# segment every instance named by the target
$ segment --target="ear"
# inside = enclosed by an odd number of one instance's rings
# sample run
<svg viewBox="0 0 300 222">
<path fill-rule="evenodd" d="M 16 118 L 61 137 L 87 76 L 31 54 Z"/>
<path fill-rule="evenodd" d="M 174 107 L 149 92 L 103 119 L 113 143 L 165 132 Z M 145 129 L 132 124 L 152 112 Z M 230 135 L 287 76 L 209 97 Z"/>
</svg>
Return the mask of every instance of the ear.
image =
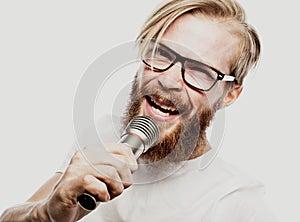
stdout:
<svg viewBox="0 0 300 222">
<path fill-rule="evenodd" d="M 244 88 L 240 85 L 236 85 L 231 89 L 230 89 L 226 96 L 224 98 L 223 106 L 225 107 L 229 106 L 235 102 L 240 95 L 243 89 Z"/>
</svg>

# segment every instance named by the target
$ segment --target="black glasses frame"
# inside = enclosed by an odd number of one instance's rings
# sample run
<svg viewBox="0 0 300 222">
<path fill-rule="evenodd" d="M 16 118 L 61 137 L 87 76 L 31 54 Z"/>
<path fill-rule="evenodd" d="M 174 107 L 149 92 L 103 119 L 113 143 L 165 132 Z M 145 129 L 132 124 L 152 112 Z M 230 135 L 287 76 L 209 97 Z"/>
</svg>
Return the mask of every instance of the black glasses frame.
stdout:
<svg viewBox="0 0 300 222">
<path fill-rule="evenodd" d="M 197 91 L 202 91 L 206 92 L 212 89 L 217 82 L 220 81 L 234 81 L 236 85 L 237 82 L 234 75 L 230 74 L 225 74 L 218 70 L 206 64 L 199 61 L 188 58 L 181 55 L 175 51 L 165 45 L 161 43 L 156 43 L 164 47 L 176 56 L 174 61 L 167 67 L 163 69 L 161 69 L 154 67 L 149 64 L 142 58 L 143 63 L 157 72 L 163 72 L 169 69 L 173 66 L 178 62 L 182 63 L 181 64 L 181 75 L 184 82 L 187 85 L 191 88 Z M 202 89 L 194 86 L 187 82 L 185 78 L 185 69 L 184 62 L 189 61 L 198 63 L 208 68 L 209 68 L 217 73 L 217 77 L 212 86 L 207 89 Z M 151 42 L 155 42 L 153 39 Z"/>
</svg>

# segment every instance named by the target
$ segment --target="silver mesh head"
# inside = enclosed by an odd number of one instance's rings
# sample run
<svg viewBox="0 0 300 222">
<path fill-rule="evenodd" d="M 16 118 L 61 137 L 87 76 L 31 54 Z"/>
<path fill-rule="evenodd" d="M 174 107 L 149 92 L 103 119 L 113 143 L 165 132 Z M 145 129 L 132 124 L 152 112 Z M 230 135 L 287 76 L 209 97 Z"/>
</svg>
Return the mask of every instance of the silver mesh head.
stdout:
<svg viewBox="0 0 300 222">
<path fill-rule="evenodd" d="M 150 117 L 144 116 L 135 116 L 137 117 L 133 118 L 127 126 L 122 136 L 121 137 L 127 134 L 133 134 L 137 136 L 141 139 L 144 144 L 145 148 L 144 152 L 152 146 L 158 140 L 159 136 L 159 129 L 157 125 Z"/>
</svg>

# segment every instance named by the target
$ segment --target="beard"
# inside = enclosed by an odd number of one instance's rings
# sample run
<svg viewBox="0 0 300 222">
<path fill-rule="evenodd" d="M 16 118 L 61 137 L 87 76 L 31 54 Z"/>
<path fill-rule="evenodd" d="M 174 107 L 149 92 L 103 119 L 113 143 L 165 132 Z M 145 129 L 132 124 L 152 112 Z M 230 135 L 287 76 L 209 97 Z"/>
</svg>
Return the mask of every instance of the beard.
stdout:
<svg viewBox="0 0 300 222">
<path fill-rule="evenodd" d="M 206 131 L 212 120 L 217 109 L 218 109 L 216 104 L 211 108 L 202 106 L 195 115 L 189 116 L 191 115 L 187 111 L 191 109 L 191 105 L 187 101 L 183 101 L 177 94 L 157 87 L 145 86 L 143 88 L 139 87 L 138 80 L 136 74 L 131 90 L 129 102 L 127 105 L 123 119 L 121 131 L 123 131 L 128 124 L 135 116 L 140 115 L 143 101 L 145 100 L 145 96 L 149 95 L 153 95 L 163 99 L 171 103 L 179 110 L 180 116 L 180 123 L 173 127 L 172 131 L 159 138 L 158 142 L 139 157 L 146 163 L 174 163 L 197 157 L 201 155 L 207 151 L 208 143 L 206 136 Z M 162 132 L 164 127 L 159 124 L 160 131 Z"/>
</svg>

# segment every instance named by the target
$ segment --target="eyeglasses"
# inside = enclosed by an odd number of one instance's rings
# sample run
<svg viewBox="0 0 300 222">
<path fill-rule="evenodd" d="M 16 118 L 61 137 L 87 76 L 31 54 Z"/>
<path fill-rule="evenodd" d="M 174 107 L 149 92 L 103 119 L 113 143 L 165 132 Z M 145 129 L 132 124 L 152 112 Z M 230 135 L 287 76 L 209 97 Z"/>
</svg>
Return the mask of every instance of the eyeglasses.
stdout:
<svg viewBox="0 0 300 222">
<path fill-rule="evenodd" d="M 156 44 L 155 40 L 151 40 L 149 44 L 142 57 L 142 62 L 156 72 L 163 72 L 169 69 L 173 66 L 178 62 L 182 63 L 181 64 L 181 72 L 183 81 L 190 87 L 195 90 L 205 91 L 209 91 L 218 81 L 236 81 L 234 75 L 226 75 L 214 68 L 199 61 L 184 57 L 179 54 L 165 45 L 161 43 Z"/>
</svg>

